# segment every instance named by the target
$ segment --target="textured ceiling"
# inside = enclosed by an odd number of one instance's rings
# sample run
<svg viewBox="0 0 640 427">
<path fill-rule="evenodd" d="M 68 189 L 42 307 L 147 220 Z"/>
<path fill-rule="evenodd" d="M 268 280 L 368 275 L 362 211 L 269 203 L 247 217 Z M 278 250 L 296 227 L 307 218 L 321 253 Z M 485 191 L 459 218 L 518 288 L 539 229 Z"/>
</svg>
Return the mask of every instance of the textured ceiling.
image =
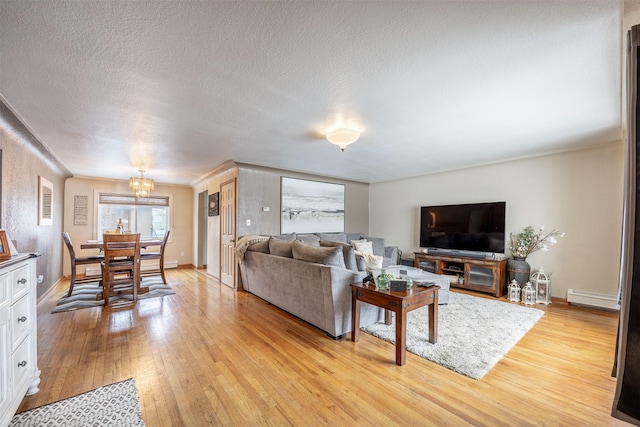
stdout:
<svg viewBox="0 0 640 427">
<path fill-rule="evenodd" d="M 127 179 L 141 168 L 159 182 L 190 184 L 227 160 L 371 182 L 382 181 L 586 146 L 621 139 L 622 2 L 616 1 L 357 1 L 267 1 L 201 2 L 163 1 L 0 1 L 0 97 L 74 175 Z M 362 128 L 361 139 L 343 152 L 323 139 L 324 132 L 340 119 Z"/>
</svg>

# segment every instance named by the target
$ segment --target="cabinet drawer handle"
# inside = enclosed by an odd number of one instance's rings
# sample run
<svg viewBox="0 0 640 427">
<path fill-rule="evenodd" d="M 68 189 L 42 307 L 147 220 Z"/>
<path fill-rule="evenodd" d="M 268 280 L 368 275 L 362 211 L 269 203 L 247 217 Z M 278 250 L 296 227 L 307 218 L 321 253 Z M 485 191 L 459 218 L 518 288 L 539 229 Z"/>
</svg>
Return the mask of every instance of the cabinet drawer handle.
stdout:
<svg viewBox="0 0 640 427">
<path fill-rule="evenodd" d="M 28 364 L 27 363 L 26 361 L 23 361 L 19 363 L 18 366 L 19 367 L 24 367 Z"/>
<path fill-rule="evenodd" d="M 26 278 L 22 278 L 18 280 L 18 283 L 20 284 L 24 284 L 28 281 L 27 280 Z"/>
<path fill-rule="evenodd" d="M 19 322 L 25 322 L 27 321 L 27 317 L 25 316 L 23 316 L 19 318 L 16 320 Z"/>
</svg>

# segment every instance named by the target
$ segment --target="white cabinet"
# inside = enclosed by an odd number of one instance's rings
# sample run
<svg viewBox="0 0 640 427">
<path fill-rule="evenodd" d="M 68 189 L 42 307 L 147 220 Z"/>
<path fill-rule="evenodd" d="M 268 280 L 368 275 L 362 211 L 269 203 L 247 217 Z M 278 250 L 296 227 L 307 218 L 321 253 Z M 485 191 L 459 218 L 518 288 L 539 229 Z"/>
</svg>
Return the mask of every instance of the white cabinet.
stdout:
<svg viewBox="0 0 640 427">
<path fill-rule="evenodd" d="M 24 396 L 33 394 L 39 391 L 38 386 L 40 382 L 40 372 L 37 367 L 37 330 L 36 307 L 36 254 L 20 254 L 0 263 L 0 427 L 7 426 L 18 408 Z"/>
</svg>

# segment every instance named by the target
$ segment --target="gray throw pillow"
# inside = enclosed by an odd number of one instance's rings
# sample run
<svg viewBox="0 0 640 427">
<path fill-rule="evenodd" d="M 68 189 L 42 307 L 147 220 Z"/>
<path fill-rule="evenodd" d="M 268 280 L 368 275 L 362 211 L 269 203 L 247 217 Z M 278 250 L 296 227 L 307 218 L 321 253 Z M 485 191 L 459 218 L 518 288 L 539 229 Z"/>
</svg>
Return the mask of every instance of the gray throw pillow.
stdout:
<svg viewBox="0 0 640 427">
<path fill-rule="evenodd" d="M 269 243 L 270 239 L 266 239 L 266 240 L 252 244 L 247 249 L 247 251 L 252 251 L 256 252 L 269 253 Z"/>
<path fill-rule="evenodd" d="M 279 240 L 273 238 L 269 240 L 269 252 L 273 255 L 284 257 L 293 258 L 292 247 L 293 242 L 289 241 Z"/>
<path fill-rule="evenodd" d="M 384 252 L 385 242 L 384 238 L 370 237 L 365 238 L 372 243 L 373 249 L 373 254 L 379 256 L 384 256 Z"/>
<path fill-rule="evenodd" d="M 364 238 L 366 234 L 362 233 L 347 233 L 347 242 L 350 242 L 354 240 L 359 240 Z"/>
<path fill-rule="evenodd" d="M 286 241 L 292 241 L 296 240 L 296 233 L 291 233 L 289 234 L 284 234 L 272 236 L 272 239 L 274 239 Z"/>
<path fill-rule="evenodd" d="M 366 271 L 366 261 L 362 255 L 356 255 L 356 259 L 357 269 L 359 271 Z"/>
<path fill-rule="evenodd" d="M 296 236 L 296 240 L 298 240 L 311 245 L 315 246 L 319 246 L 320 239 L 316 234 L 308 233 L 297 233 Z"/>
<path fill-rule="evenodd" d="M 294 259 L 343 268 L 345 268 L 345 265 L 342 253 L 342 248 L 338 247 L 324 247 L 308 245 L 300 241 L 294 241 L 292 244 L 292 250 Z"/>
<path fill-rule="evenodd" d="M 344 243 L 348 243 L 347 238 L 347 234 L 345 233 L 340 232 L 336 233 L 317 233 L 318 237 L 319 235 L 320 240 L 324 240 L 333 241 Z"/>
<path fill-rule="evenodd" d="M 318 244 L 322 247 L 338 247 L 342 248 L 345 267 L 350 270 L 359 271 L 356 259 L 355 251 L 352 245 L 342 243 L 338 242 L 321 240 Z"/>
</svg>

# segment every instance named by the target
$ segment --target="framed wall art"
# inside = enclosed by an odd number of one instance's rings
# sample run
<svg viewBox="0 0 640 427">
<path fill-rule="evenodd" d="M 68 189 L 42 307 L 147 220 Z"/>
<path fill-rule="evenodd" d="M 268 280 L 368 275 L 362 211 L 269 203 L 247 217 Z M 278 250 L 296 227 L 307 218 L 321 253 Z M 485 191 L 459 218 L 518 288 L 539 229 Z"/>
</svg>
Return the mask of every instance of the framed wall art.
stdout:
<svg viewBox="0 0 640 427">
<path fill-rule="evenodd" d="M 214 193 L 209 195 L 208 216 L 219 216 L 219 192 Z"/>
<path fill-rule="evenodd" d="M 0 260 L 4 260 L 9 258 L 12 256 L 11 252 L 11 248 L 8 240 L 7 235 L 5 230 L 0 230 Z"/>
<path fill-rule="evenodd" d="M 53 220 L 52 215 L 53 209 L 52 205 L 53 201 L 53 186 L 51 182 L 44 178 L 45 177 L 39 176 L 39 188 L 38 225 L 53 225 Z"/>
<path fill-rule="evenodd" d="M 281 177 L 281 233 L 343 232 L 345 220 L 345 185 L 285 177 Z"/>
</svg>

